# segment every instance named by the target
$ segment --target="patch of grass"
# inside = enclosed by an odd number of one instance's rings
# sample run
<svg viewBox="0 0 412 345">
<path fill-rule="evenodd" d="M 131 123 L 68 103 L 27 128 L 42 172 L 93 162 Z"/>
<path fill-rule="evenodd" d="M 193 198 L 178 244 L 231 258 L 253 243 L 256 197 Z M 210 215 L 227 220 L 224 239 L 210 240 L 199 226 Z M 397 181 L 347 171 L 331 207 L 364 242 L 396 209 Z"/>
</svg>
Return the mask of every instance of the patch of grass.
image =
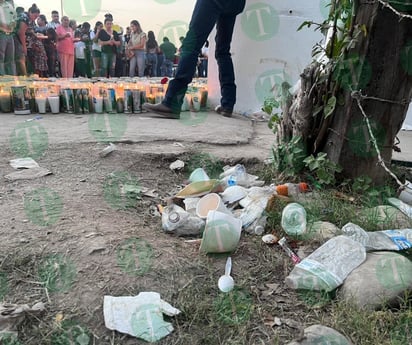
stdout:
<svg viewBox="0 0 412 345">
<path fill-rule="evenodd" d="M 186 163 L 184 171 L 188 174 L 188 178 L 192 171 L 193 171 L 197 168 L 203 168 L 211 179 L 215 179 L 219 178 L 219 175 L 223 172 L 223 168 L 225 164 L 220 160 L 212 155 L 208 153 L 198 153 L 192 153 Z"/>
<path fill-rule="evenodd" d="M 410 301 L 405 300 L 402 306 L 397 310 L 392 310 L 388 309 L 377 311 L 363 310 L 349 304 L 341 302 L 333 303 L 329 314 L 324 321 L 332 327 L 340 331 L 347 336 L 352 339 L 353 343 L 359 345 L 368 345 L 372 344 L 389 345 L 412 344 L 412 314 Z"/>
</svg>

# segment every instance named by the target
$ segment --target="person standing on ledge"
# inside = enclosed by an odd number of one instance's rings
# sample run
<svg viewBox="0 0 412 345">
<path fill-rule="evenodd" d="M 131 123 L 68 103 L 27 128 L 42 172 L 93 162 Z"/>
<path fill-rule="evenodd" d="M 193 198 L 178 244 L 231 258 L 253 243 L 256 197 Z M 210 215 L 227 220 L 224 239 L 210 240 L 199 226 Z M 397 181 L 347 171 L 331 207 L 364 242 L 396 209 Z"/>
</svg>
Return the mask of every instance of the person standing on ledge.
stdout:
<svg viewBox="0 0 412 345">
<path fill-rule="evenodd" d="M 221 101 L 214 111 L 226 117 L 231 117 L 234 105 L 236 101 L 236 90 L 234 70 L 230 51 L 230 47 L 236 18 L 244 9 L 246 0 L 197 0 L 189 26 L 189 30 L 183 42 L 181 55 L 177 69 L 175 78 L 170 81 L 164 100 L 160 103 L 156 104 L 144 103 L 143 108 L 148 111 L 155 113 L 166 118 L 179 119 L 182 104 L 189 83 L 191 82 L 196 70 L 199 52 L 207 40 L 210 33 L 216 24 L 216 44 L 215 57 L 217 61 L 219 74 L 219 79 L 221 91 Z"/>
</svg>

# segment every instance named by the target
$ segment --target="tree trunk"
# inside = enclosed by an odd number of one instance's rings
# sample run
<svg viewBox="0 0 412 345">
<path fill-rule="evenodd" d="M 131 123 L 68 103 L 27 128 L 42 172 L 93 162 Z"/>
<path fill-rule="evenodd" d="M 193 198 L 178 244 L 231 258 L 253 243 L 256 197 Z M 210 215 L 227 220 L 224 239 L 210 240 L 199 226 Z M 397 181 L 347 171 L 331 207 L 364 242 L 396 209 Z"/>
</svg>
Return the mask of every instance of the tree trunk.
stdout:
<svg viewBox="0 0 412 345">
<path fill-rule="evenodd" d="M 377 185 L 383 183 L 388 173 L 378 164 L 378 156 L 369 133 L 366 115 L 378 144 L 381 155 L 386 165 L 390 165 L 394 138 L 399 131 L 405 118 L 412 95 L 412 19 L 400 17 L 390 9 L 381 5 L 378 1 L 362 1 L 356 10 L 355 25 L 365 25 L 367 35 L 361 35 L 354 49 L 349 50 L 347 70 L 342 72 L 344 83 L 352 87 L 335 92 L 338 100 L 333 115 L 326 118 L 320 114 L 313 116 L 314 106 L 324 95 L 325 90 L 314 88 L 314 77 L 319 71 L 319 65 L 310 65 L 301 76 L 301 88 L 297 96 L 289 106 L 284 109 L 284 118 L 279 127 L 278 140 L 288 140 L 291 134 L 300 134 L 303 138 L 309 153 L 326 152 L 330 160 L 340 165 L 343 169 L 344 177 L 355 178 L 362 175 L 369 175 Z M 356 94 L 364 111 L 364 115 L 356 100 Z M 360 93 L 353 93 L 354 89 Z"/>
</svg>

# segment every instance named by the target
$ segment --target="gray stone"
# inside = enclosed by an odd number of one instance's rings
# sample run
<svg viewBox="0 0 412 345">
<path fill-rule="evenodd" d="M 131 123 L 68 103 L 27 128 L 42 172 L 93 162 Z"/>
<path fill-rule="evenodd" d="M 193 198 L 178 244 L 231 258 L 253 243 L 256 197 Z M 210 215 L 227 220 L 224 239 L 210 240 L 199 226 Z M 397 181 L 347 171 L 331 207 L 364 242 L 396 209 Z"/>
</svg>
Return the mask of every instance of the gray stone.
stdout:
<svg viewBox="0 0 412 345">
<path fill-rule="evenodd" d="M 366 261 L 348 275 L 338 295 L 340 299 L 364 309 L 373 310 L 378 309 L 385 305 L 393 305 L 398 304 L 399 298 L 403 298 L 407 291 L 412 291 L 412 263 L 407 257 L 394 252 L 383 251 L 379 252 L 372 252 L 367 254 Z"/>
<path fill-rule="evenodd" d="M 320 345 L 324 344 L 324 345 L 328 344 L 339 345 L 352 345 L 352 343 L 341 334 L 332 328 L 321 325 L 314 325 L 307 327 L 304 331 L 303 337 L 299 340 L 295 340 L 287 345 Z"/>
</svg>

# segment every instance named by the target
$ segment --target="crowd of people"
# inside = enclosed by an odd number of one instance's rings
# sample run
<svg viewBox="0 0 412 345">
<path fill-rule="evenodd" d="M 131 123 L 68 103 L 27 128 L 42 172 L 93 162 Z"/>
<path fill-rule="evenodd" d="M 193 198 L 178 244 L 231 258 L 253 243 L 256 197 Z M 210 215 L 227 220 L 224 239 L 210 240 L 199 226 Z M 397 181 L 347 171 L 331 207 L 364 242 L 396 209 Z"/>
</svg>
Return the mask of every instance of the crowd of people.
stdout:
<svg viewBox="0 0 412 345">
<path fill-rule="evenodd" d="M 173 68 L 178 62 L 180 49 L 175 46 L 167 37 L 163 37 L 163 42 L 159 45 L 153 31 L 145 32 L 137 20 L 132 20 L 124 33 L 121 27 L 114 24 L 112 14 L 106 14 L 103 20 L 95 23 L 94 28 L 87 22 L 78 25 L 75 19 L 63 15 L 60 19 L 59 12 L 55 10 L 51 12 L 51 21 L 46 17 L 34 3 L 27 11 L 21 7 L 14 7 L 13 0 L 0 0 L 0 75 L 17 75 L 21 76 L 36 74 L 42 77 L 120 77 L 124 76 L 135 77 L 156 77 L 173 76 Z M 199 77 L 207 77 L 208 42 L 199 53 L 199 60 L 197 73 Z"/>
</svg>

